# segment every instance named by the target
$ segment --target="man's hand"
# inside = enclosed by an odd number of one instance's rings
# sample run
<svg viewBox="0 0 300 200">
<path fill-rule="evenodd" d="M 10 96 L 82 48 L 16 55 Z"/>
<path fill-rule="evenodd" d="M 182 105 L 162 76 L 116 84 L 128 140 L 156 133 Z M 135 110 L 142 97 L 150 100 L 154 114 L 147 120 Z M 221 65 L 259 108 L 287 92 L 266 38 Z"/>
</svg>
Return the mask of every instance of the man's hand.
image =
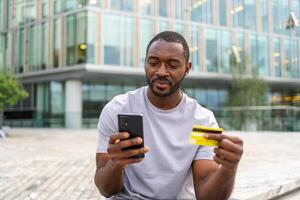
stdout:
<svg viewBox="0 0 300 200">
<path fill-rule="evenodd" d="M 215 154 L 214 159 L 218 164 L 220 164 L 223 169 L 228 172 L 234 172 L 237 170 L 238 164 L 242 156 L 243 152 L 243 141 L 239 138 L 234 136 L 230 136 L 223 134 L 213 134 L 207 133 L 203 136 L 207 139 L 210 139 L 219 141 L 219 145 L 214 150 Z"/>
<path fill-rule="evenodd" d="M 132 156 L 136 156 L 141 154 L 146 153 L 149 151 L 149 147 L 145 147 L 137 149 L 123 150 L 125 148 L 132 147 L 130 146 L 138 145 L 142 143 L 142 138 L 138 137 L 130 139 L 129 140 L 129 133 L 125 132 L 123 132 L 112 135 L 110 138 L 108 147 L 107 151 L 109 155 L 113 165 L 112 164 L 113 168 L 122 169 L 126 168 L 129 164 L 136 163 L 140 162 L 143 158 L 135 158 Z"/>
</svg>

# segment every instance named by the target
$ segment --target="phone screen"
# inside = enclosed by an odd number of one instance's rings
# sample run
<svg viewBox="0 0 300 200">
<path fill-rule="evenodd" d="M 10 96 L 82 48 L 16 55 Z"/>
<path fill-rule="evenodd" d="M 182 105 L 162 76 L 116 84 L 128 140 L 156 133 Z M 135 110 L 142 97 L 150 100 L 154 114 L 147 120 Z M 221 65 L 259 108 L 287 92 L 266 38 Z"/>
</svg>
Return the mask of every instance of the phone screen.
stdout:
<svg viewBox="0 0 300 200">
<path fill-rule="evenodd" d="M 143 140 L 142 144 L 133 146 L 128 148 L 122 149 L 124 150 L 142 148 L 140 147 L 144 147 L 143 127 L 143 116 L 138 114 L 118 114 L 118 124 L 119 132 L 121 132 L 125 131 L 129 133 L 129 138 L 141 137 Z M 142 154 L 135 157 L 142 158 L 144 157 L 144 154 Z"/>
</svg>

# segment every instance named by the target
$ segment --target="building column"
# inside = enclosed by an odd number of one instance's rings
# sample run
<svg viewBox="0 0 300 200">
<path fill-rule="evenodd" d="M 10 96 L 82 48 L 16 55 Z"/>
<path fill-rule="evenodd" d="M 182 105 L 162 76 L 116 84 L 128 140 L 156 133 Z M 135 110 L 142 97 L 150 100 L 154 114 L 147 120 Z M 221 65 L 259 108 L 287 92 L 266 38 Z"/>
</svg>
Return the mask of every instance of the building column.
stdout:
<svg viewBox="0 0 300 200">
<path fill-rule="evenodd" d="M 65 127 L 71 129 L 80 129 L 82 126 L 82 84 L 81 80 L 67 80 L 65 84 Z"/>
</svg>

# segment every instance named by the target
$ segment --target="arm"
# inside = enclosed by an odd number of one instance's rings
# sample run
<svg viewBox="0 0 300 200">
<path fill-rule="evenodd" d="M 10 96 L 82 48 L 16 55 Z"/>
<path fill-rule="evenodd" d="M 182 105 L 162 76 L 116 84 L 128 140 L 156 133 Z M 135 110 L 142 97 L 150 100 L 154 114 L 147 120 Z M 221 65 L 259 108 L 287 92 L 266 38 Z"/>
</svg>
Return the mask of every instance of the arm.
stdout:
<svg viewBox="0 0 300 200">
<path fill-rule="evenodd" d="M 148 152 L 149 148 L 146 147 L 138 149 L 124 151 L 121 149 L 142 143 L 142 139 L 138 138 L 128 139 L 129 135 L 128 133 L 118 133 L 111 136 L 109 142 L 107 153 L 100 153 L 96 154 L 96 160 L 97 168 L 96 173 L 94 179 L 95 183 L 101 194 L 105 196 L 105 197 L 109 197 L 121 191 L 123 187 L 123 174 L 126 167 L 130 164 L 139 162 L 143 159 L 139 158 L 130 158 L 130 157 L 144 153 Z"/>
<path fill-rule="evenodd" d="M 242 144 L 243 146 L 243 141 L 236 137 L 226 135 L 208 134 L 206 136 L 207 139 L 213 139 L 219 141 L 219 146 L 214 149 L 215 154 L 214 161 L 208 160 L 195 160 L 192 165 L 194 182 L 195 191 L 197 199 L 206 200 L 225 200 L 229 198 L 232 192 L 234 184 L 235 177 L 237 170 L 238 164 L 241 158 L 243 151 Z"/>
</svg>

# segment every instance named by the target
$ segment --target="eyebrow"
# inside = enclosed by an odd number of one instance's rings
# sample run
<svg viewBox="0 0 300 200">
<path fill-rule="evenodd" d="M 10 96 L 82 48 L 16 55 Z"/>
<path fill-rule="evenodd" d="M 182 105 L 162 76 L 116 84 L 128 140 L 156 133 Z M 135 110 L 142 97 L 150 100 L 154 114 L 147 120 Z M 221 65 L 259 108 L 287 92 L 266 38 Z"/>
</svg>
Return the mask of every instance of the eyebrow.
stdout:
<svg viewBox="0 0 300 200">
<path fill-rule="evenodd" d="M 171 58 L 166 61 L 170 62 L 174 62 L 181 63 L 180 60 L 172 58 Z M 149 56 L 147 60 L 152 59 L 154 59 L 159 60 L 159 58 L 155 56 Z"/>
</svg>

